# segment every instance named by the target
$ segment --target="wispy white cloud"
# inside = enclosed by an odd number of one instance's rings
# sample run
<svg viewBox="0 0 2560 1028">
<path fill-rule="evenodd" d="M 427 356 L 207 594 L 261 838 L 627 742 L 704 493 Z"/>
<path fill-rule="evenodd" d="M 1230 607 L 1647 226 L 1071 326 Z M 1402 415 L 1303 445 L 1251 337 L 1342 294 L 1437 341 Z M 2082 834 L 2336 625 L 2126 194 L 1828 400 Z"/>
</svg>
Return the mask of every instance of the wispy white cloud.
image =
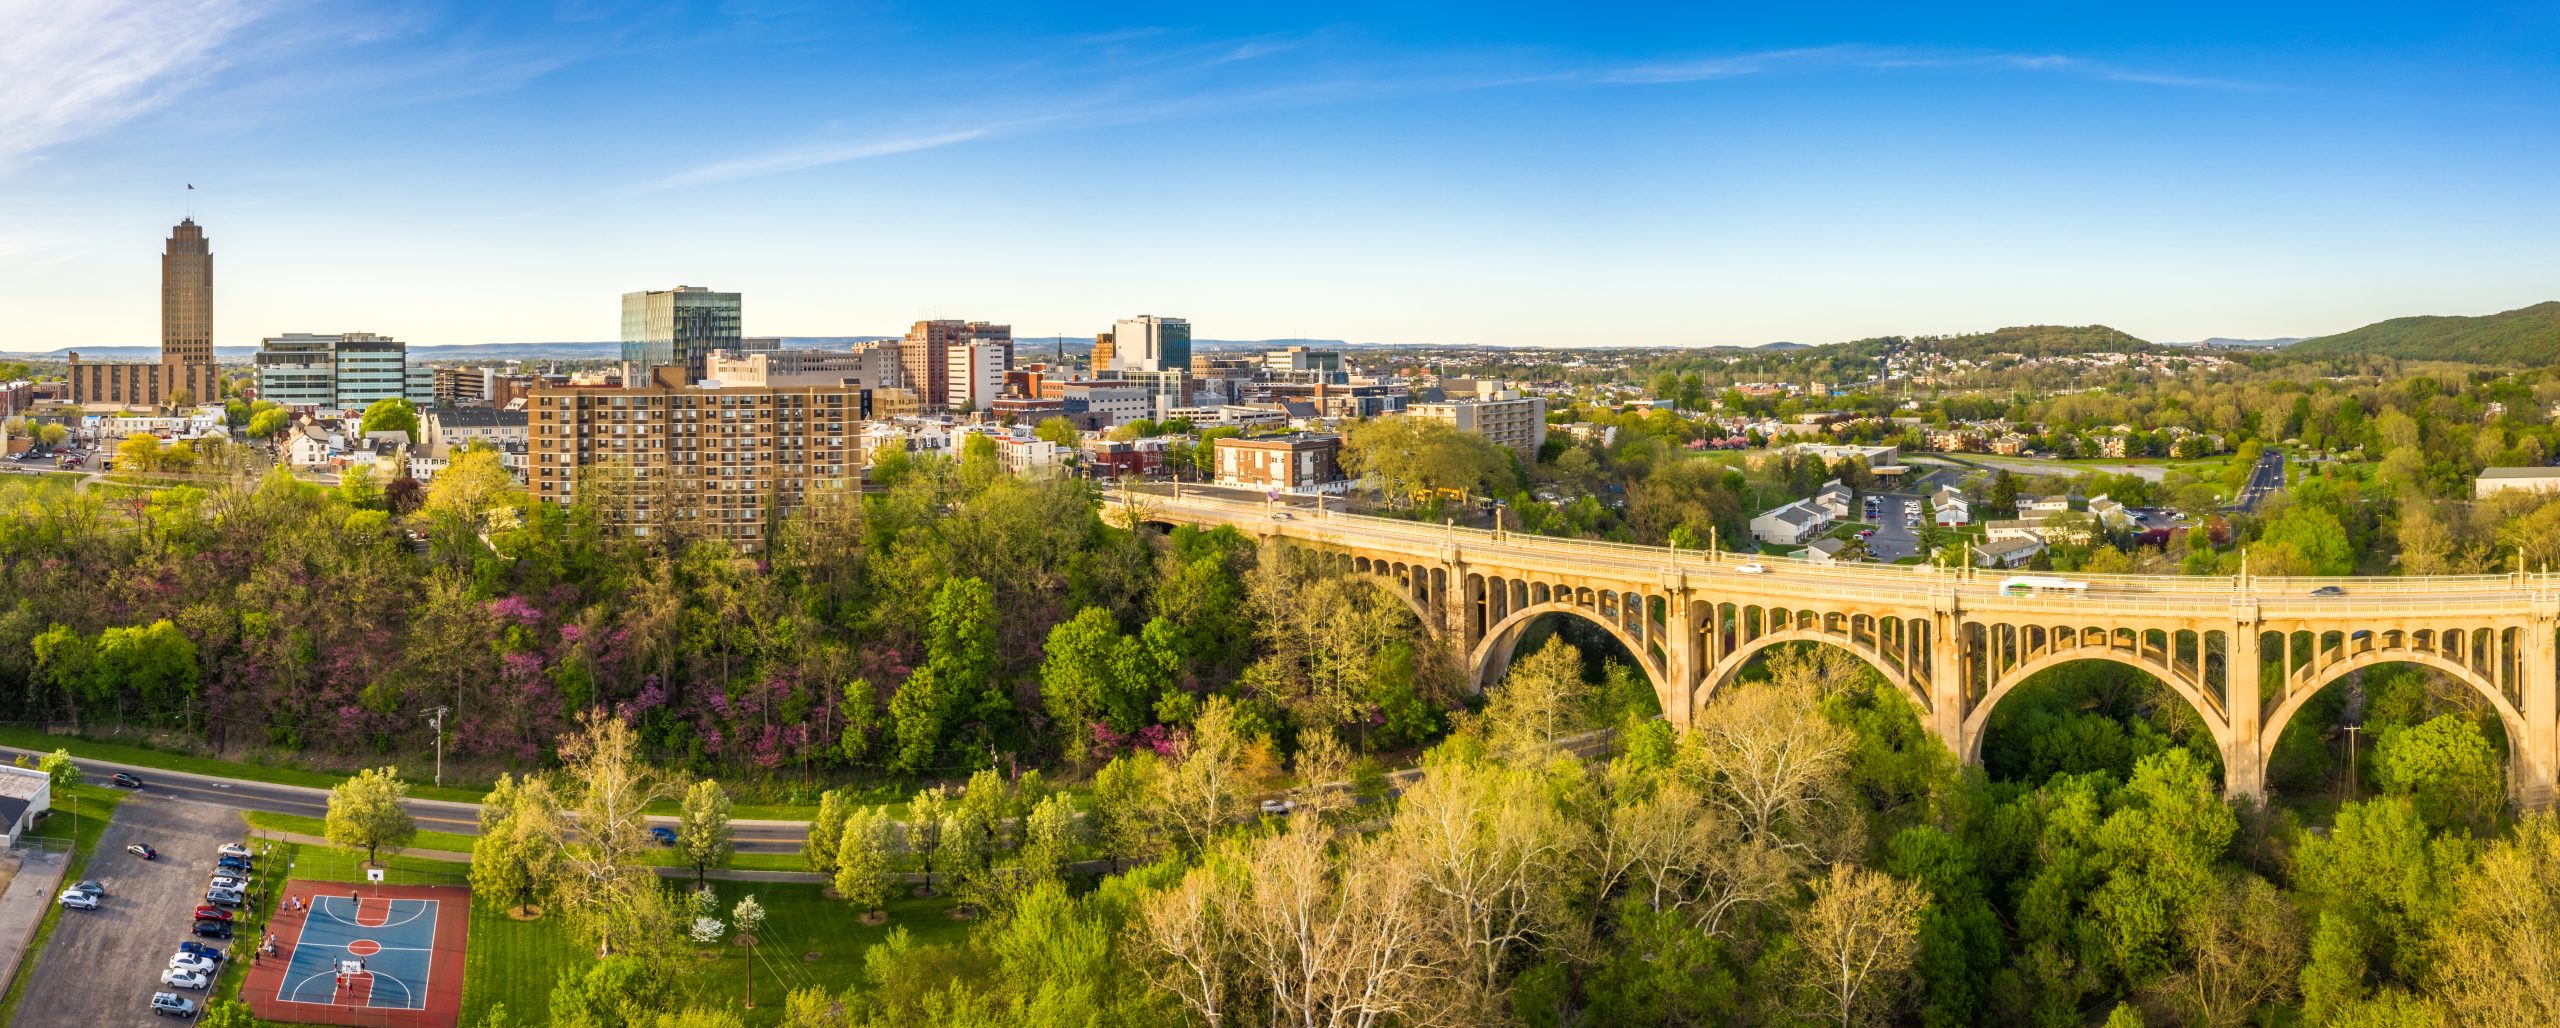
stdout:
<svg viewBox="0 0 2560 1028">
<path fill-rule="evenodd" d="M 16 163 L 55 145 L 101 133 L 156 109 L 221 67 L 226 44 L 267 12 L 267 2 L 259 0 L 0 0 L 0 103 L 0 166 Z"/>
<path fill-rule="evenodd" d="M 836 164 L 933 149 L 981 139 L 1002 132 L 1005 126 L 993 124 L 938 133 L 871 139 L 833 141 L 783 148 L 736 159 L 699 166 L 640 187 L 637 192 L 655 192 L 786 173 Z"/>
<path fill-rule="evenodd" d="M 1591 74 L 1592 81 L 1607 84 L 1640 85 L 1689 83 L 1781 72 L 1856 69 L 1884 71 L 2006 71 L 2077 76 L 2096 80 L 2168 87 L 2235 90 L 2265 88 L 2256 83 L 2126 68 L 2104 62 L 2069 55 L 1954 51 L 1844 44 L 1762 51 L 1678 61 L 1653 62 L 1599 70 Z"/>
<path fill-rule="evenodd" d="M 1704 82 L 1794 71 L 1977 71 L 2067 75 L 2137 84 L 2197 88 L 2257 88 L 2251 84 L 2132 70 L 2072 56 L 1938 51 L 1853 44 L 1784 49 L 1620 66 L 1539 66 L 1515 53 L 1496 59 L 1370 62 L 1272 61 L 1314 45 L 1306 38 L 1259 37 L 1155 48 L 1123 55 L 1080 96 L 1048 95 L 1012 112 L 993 116 L 948 115 L 932 130 L 876 134 L 794 144 L 688 169 L 635 187 L 641 193 L 733 182 L 1024 134 L 1132 125 L 1262 110 L 1374 101 L 1391 96 L 1437 95 L 1534 85 L 1643 86 Z M 1129 37 L 1159 38 L 1162 29 L 1084 37 L 1070 42 L 1089 51 L 1111 51 Z M 1233 65 L 1256 65 L 1249 75 Z"/>
</svg>

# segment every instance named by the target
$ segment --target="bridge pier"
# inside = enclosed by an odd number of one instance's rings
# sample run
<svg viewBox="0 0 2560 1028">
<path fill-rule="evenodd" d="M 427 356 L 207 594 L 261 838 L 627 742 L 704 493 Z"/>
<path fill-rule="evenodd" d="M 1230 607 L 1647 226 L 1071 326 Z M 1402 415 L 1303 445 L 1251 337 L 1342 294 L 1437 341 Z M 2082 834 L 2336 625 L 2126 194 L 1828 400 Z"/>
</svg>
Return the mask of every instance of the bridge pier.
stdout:
<svg viewBox="0 0 2560 1028">
<path fill-rule="evenodd" d="M 2222 744 L 2226 796 L 2264 800 L 2266 778 L 2265 755 L 2272 741 L 2262 741 L 2264 717 L 2260 663 L 2260 629 L 2257 609 L 2253 605 L 2242 608 L 2230 631 L 2224 665 L 2224 712 L 2228 730 Z M 2204 629 L 2198 628 L 2200 640 Z"/>
<path fill-rule="evenodd" d="M 2516 799 L 2526 810 L 2551 807 L 2560 791 L 2560 782 L 2555 782 L 2555 765 L 2560 765 L 2560 651 L 2560 618 L 2547 611 L 2539 611 L 2526 628 L 2522 690 L 2525 743 L 2512 757 L 2518 787 Z"/>
<path fill-rule="evenodd" d="M 1938 602 L 1929 623 L 1930 629 L 1927 687 L 1930 703 L 1927 714 L 1933 734 L 1954 754 L 1966 754 L 1965 740 L 1967 664 L 1962 645 L 1963 624 L 1962 613 L 1953 596 L 1949 595 Z"/>
</svg>

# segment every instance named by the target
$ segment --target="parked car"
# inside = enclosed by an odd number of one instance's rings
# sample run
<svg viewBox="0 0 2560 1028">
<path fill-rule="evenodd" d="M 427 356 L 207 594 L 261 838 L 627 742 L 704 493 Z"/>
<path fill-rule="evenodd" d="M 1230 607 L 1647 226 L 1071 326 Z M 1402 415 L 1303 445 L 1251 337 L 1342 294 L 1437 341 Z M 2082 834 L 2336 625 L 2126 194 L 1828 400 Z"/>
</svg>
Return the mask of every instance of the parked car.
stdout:
<svg viewBox="0 0 2560 1028">
<path fill-rule="evenodd" d="M 117 772 L 111 775 L 112 784 L 119 787 L 134 789 L 142 788 L 145 783 L 137 776 L 123 772 Z"/>
<path fill-rule="evenodd" d="M 245 904 L 245 894 L 242 890 L 216 887 L 209 889 L 206 895 L 206 902 L 220 908 L 235 908 Z"/>
<path fill-rule="evenodd" d="M 175 968 L 171 968 L 164 971 L 160 979 L 162 985 L 174 988 L 193 990 L 203 990 L 210 984 L 209 976 L 192 971 Z"/>
<path fill-rule="evenodd" d="M 136 843 L 126 847 L 127 852 L 146 860 L 156 859 L 157 853 L 156 849 L 146 844 Z"/>
<path fill-rule="evenodd" d="M 82 880 L 70 888 L 96 897 L 102 897 L 107 893 L 101 882 L 93 880 Z"/>
<path fill-rule="evenodd" d="M 226 871 L 235 871 L 242 874 L 251 873 L 254 869 L 253 863 L 246 858 L 224 857 L 217 864 L 217 868 Z"/>
<path fill-rule="evenodd" d="M 230 940 L 233 935 L 232 928 L 227 922 L 217 921 L 197 920 L 190 931 L 197 937 L 220 940 Z"/>
<path fill-rule="evenodd" d="M 249 858 L 253 856 L 253 852 L 245 845 L 238 843 L 226 843 L 219 850 L 219 855 L 226 857 Z"/>
<path fill-rule="evenodd" d="M 206 974 L 213 974 L 219 965 L 215 961 L 196 954 L 182 950 L 171 957 L 169 968 Z"/>
<path fill-rule="evenodd" d="M 200 958 L 218 964 L 227 958 L 221 949 L 190 940 L 180 942 L 179 948 L 181 953 Z"/>
<path fill-rule="evenodd" d="M 678 839 L 674 829 L 661 825 L 650 827 L 649 834 L 652 840 L 661 846 L 673 846 Z"/>
<path fill-rule="evenodd" d="M 154 1013 L 163 1016 L 173 1016 L 190 1020 L 196 1016 L 197 1008 L 193 1001 L 169 992 L 159 992 L 152 995 L 150 1006 Z"/>
<path fill-rule="evenodd" d="M 250 886 L 250 880 L 245 877 L 235 877 L 227 875 L 217 874 L 210 881 L 210 887 L 217 891 L 232 891 L 245 892 Z"/>
<path fill-rule="evenodd" d="M 1267 799 L 1260 802 L 1261 812 L 1266 815 L 1285 815 L 1291 813 L 1294 809 L 1294 801 L 1287 799 Z"/>
<path fill-rule="evenodd" d="M 76 889 L 63 891 L 59 898 L 60 906 L 71 909 L 95 909 L 99 904 L 99 896 L 83 892 Z"/>
<path fill-rule="evenodd" d="M 213 921 L 227 923 L 231 922 L 234 915 L 230 912 L 215 906 L 201 905 L 195 908 L 194 917 L 200 921 Z"/>
</svg>

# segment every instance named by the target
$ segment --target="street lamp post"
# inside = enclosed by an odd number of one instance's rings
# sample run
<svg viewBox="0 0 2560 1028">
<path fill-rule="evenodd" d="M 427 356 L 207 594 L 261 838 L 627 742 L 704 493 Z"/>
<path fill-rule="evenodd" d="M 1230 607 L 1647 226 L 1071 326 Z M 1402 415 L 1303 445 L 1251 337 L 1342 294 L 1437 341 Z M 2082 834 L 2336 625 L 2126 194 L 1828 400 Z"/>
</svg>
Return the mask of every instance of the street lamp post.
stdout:
<svg viewBox="0 0 2560 1028">
<path fill-rule="evenodd" d="M 449 712 L 449 707 L 439 706 L 430 719 L 435 735 L 434 785 L 441 787 L 441 761 L 443 721 Z"/>
</svg>

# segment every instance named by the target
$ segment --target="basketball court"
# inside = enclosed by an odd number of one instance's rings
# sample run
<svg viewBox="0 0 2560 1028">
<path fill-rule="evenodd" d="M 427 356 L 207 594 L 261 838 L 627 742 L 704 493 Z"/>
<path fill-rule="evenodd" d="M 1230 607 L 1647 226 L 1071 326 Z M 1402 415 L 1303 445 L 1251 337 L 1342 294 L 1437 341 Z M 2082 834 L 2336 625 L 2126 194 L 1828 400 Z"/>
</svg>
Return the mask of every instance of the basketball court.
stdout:
<svg viewBox="0 0 2560 1028">
<path fill-rule="evenodd" d="M 240 994 L 259 1018 L 287 1022 L 404 1028 L 454 1028 L 459 1018 L 470 891 L 460 887 L 402 886 L 291 881 L 268 929 L 275 937 L 275 954 L 258 956 Z M 244 936 L 232 949 L 233 959 L 248 959 L 264 940 Z"/>
</svg>

